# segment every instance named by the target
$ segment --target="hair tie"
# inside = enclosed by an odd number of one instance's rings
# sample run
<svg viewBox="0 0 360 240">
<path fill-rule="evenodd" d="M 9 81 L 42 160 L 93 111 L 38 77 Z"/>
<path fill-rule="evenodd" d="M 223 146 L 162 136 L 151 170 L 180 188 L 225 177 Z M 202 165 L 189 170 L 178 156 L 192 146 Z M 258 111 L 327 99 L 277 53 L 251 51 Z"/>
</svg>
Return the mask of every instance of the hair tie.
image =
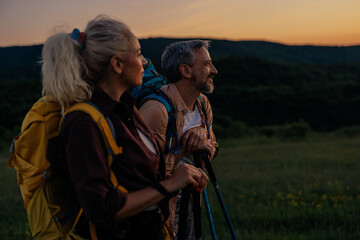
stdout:
<svg viewBox="0 0 360 240">
<path fill-rule="evenodd" d="M 83 48 L 84 50 L 86 39 L 86 34 L 82 32 L 79 31 L 79 29 L 75 28 L 71 34 L 69 34 L 71 38 L 71 39 L 75 40 L 79 43 L 80 47 L 80 52 Z"/>
</svg>

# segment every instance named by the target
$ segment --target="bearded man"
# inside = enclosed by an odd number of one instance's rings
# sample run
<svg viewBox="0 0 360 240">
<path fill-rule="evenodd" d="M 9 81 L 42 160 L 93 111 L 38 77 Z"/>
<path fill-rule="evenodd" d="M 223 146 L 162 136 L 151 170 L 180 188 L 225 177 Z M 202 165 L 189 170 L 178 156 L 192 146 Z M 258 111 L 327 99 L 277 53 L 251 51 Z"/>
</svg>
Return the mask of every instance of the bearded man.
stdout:
<svg viewBox="0 0 360 240">
<path fill-rule="evenodd" d="M 213 77 L 218 73 L 212 62 L 208 49 L 209 45 L 209 41 L 203 40 L 192 40 L 176 42 L 167 47 L 162 56 L 161 63 L 164 74 L 170 83 L 161 88 L 171 101 L 175 109 L 176 115 L 176 132 L 180 139 L 178 151 L 168 151 L 167 148 L 173 144 L 166 136 L 168 125 L 168 113 L 164 105 L 160 102 L 156 100 L 148 100 L 141 106 L 140 111 L 145 121 L 153 131 L 162 149 L 165 153 L 165 167 L 167 175 L 171 175 L 175 168 L 181 164 L 186 163 L 194 165 L 194 159 L 193 154 L 198 151 L 204 151 L 208 152 L 210 160 L 216 155 L 218 147 L 212 128 L 213 116 L 211 106 L 207 97 L 201 93 L 212 93 L 214 89 Z M 181 197 L 181 193 L 171 201 L 170 208 L 169 226 L 175 237 L 178 235 L 180 199 L 184 201 Z M 186 224 L 186 239 L 195 239 L 194 234 L 194 221 L 192 213 L 192 205 L 190 201 Z"/>
</svg>

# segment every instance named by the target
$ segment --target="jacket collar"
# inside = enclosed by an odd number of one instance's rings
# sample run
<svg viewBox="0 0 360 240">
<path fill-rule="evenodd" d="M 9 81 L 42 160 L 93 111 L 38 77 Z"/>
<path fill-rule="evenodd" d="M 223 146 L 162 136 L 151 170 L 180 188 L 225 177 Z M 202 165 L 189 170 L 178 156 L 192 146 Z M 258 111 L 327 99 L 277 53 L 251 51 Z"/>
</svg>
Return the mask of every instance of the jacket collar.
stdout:
<svg viewBox="0 0 360 240">
<path fill-rule="evenodd" d="M 108 117 L 112 111 L 114 111 L 115 107 L 122 104 L 126 106 L 130 109 L 134 108 L 135 100 L 132 96 L 128 91 L 125 91 L 121 97 L 119 102 L 114 101 L 105 91 L 98 87 L 94 90 L 91 100 L 95 105 L 97 105 L 105 116 L 106 117 Z"/>
<path fill-rule="evenodd" d="M 181 112 L 184 116 L 186 114 L 188 110 L 184 101 L 182 97 L 175 84 L 170 84 L 166 86 L 168 87 L 167 91 L 167 95 L 168 95 L 177 111 L 177 112 Z"/>
<path fill-rule="evenodd" d="M 166 85 L 161 88 L 168 97 L 169 97 L 177 112 L 181 112 L 184 116 L 188 111 L 188 110 L 184 101 L 182 97 L 175 84 L 171 84 Z M 203 115 L 202 112 L 202 106 L 201 102 L 202 94 L 200 94 L 200 96 L 196 99 L 195 103 L 197 106 L 201 115 Z"/>
</svg>

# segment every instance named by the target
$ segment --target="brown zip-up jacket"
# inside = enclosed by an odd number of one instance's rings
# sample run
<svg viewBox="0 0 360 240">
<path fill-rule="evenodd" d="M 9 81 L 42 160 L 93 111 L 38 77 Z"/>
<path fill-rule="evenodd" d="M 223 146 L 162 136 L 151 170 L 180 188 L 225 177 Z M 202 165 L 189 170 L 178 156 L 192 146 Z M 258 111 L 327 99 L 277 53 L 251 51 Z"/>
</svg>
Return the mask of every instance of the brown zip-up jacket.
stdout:
<svg viewBox="0 0 360 240">
<path fill-rule="evenodd" d="M 166 133 L 168 121 L 168 114 L 164 105 L 160 102 L 156 100 L 150 100 L 141 105 L 140 111 L 146 123 L 150 126 L 162 150 L 164 151 L 168 144 L 166 141 Z M 183 129 L 185 121 L 185 117 L 184 117 L 188 110 L 177 88 L 174 84 L 169 84 L 162 87 L 161 90 L 171 99 L 176 111 L 176 128 L 179 140 L 179 142 L 183 133 Z M 208 99 L 205 95 L 201 94 L 199 99 L 195 100 L 202 119 L 202 126 L 188 130 L 195 131 L 202 135 L 204 139 L 207 139 L 207 133 L 205 119 L 202 108 L 204 106 L 209 125 L 210 133 L 210 140 L 213 146 L 213 152 L 212 156 L 215 156 L 217 151 L 218 145 L 215 140 L 215 136 L 212 129 L 213 117 L 212 110 Z M 165 166 L 166 174 L 169 175 L 174 171 L 179 161 L 184 157 L 185 153 L 184 149 L 179 146 L 179 151 L 177 155 L 170 152 L 165 155 Z"/>
</svg>

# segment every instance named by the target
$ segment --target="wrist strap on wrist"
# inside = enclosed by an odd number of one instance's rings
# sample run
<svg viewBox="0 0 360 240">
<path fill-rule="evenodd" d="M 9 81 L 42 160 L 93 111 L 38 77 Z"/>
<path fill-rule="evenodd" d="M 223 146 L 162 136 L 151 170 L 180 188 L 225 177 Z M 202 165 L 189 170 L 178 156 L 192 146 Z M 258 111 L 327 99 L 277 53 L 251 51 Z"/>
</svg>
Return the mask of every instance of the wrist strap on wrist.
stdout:
<svg viewBox="0 0 360 240">
<path fill-rule="evenodd" d="M 162 194 L 166 197 L 173 197 L 173 196 L 177 194 L 175 193 L 171 193 L 166 190 L 163 186 L 164 185 L 161 185 L 159 181 L 157 181 L 151 186 L 154 188 L 159 192 Z"/>
</svg>

